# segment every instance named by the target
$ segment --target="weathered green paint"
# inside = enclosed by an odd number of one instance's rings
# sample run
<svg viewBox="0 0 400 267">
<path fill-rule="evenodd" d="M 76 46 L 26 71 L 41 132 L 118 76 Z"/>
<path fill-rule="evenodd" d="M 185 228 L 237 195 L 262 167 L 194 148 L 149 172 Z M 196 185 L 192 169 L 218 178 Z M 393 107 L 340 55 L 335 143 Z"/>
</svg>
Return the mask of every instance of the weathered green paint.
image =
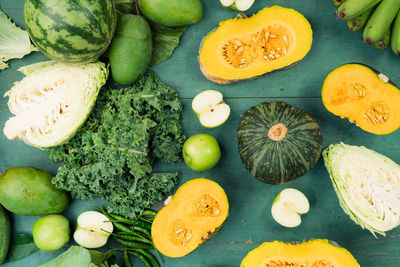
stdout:
<svg viewBox="0 0 400 267">
<path fill-rule="evenodd" d="M 25 3 L 24 14 L 26 26 L 31 38 L 34 43 L 45 55 L 54 60 L 72 62 L 83 62 L 96 60 L 107 48 L 111 40 L 115 30 L 116 24 L 116 13 L 114 4 L 112 0 L 102 0 L 90 1 L 86 0 L 72 1 L 59 1 L 27 0 Z"/>
<path fill-rule="evenodd" d="M 287 183 L 303 175 L 315 165 L 320 157 L 322 146 L 322 139 L 318 125 L 312 116 L 300 109 L 281 101 L 271 101 L 261 103 L 253 107 L 244 113 L 238 127 L 238 147 L 242 161 L 251 174 L 261 181 L 271 184 L 282 184 Z M 268 135 L 271 128 L 279 125 L 283 124 L 287 131 L 281 130 L 280 140 L 274 140 Z"/>
<path fill-rule="evenodd" d="M 382 71 L 395 83 L 400 84 L 400 59 L 389 50 L 379 51 L 363 43 L 361 32 L 351 32 L 344 21 L 335 19 L 334 13 L 336 9 L 331 0 L 311 0 L 297 1 L 281 0 L 257 1 L 247 13 L 251 14 L 267 5 L 277 4 L 296 9 L 305 15 L 310 22 L 314 31 L 314 42 L 311 51 L 300 64 L 288 70 L 281 71 L 253 80 L 233 85 L 225 86 L 214 84 L 203 77 L 199 69 L 196 57 L 201 38 L 218 25 L 219 21 L 234 17 L 237 12 L 221 7 L 218 1 L 203 1 L 203 21 L 190 27 L 183 35 L 179 46 L 170 59 L 153 68 L 163 81 L 177 90 L 184 106 L 183 122 L 185 134 L 189 136 L 199 133 L 208 133 L 217 138 L 222 150 L 221 160 L 215 168 L 201 173 L 195 173 L 183 163 L 175 165 L 171 169 L 182 168 L 182 179 L 180 184 L 192 178 L 205 177 L 216 181 L 224 188 L 230 202 L 230 214 L 223 228 L 211 240 L 189 255 L 178 259 L 165 258 L 164 267 L 227 267 L 238 266 L 245 255 L 264 241 L 282 240 L 289 241 L 313 238 L 327 238 L 335 241 L 350 251 L 363 267 L 400 267 L 400 227 L 387 233 L 387 237 L 376 239 L 368 232 L 352 222 L 340 207 L 322 158 L 311 171 L 288 185 L 273 186 L 265 184 L 253 178 L 241 163 L 237 146 L 237 128 L 241 115 L 251 107 L 264 101 L 282 100 L 313 115 L 320 127 L 324 141 L 323 147 L 342 141 L 351 145 L 364 145 L 400 163 L 400 130 L 388 135 L 377 136 L 366 132 L 330 113 L 323 107 L 320 95 L 323 79 L 336 67 L 349 62 L 361 62 Z M 288 229 L 277 224 L 269 213 L 274 198 L 282 189 L 288 187 L 299 189 L 309 198 L 311 208 L 308 214 L 302 216 L 302 223 L 298 228 Z M 226 123 L 216 129 L 204 129 L 191 109 L 191 98 L 205 89 L 215 89 L 223 92 L 225 102 L 231 106 L 231 115 Z M 55 173 L 58 165 L 51 163 L 44 152 L 26 145 L 19 141 L 9 141 L 0 133 L 0 171 L 15 166 L 33 166 Z M 20 60 L 10 60 L 10 68 L 0 72 L 0 87 L 2 93 L 11 88 L 13 82 L 21 80 L 22 75 L 16 71 L 21 66 L 47 59 L 42 54 L 35 52 Z M 27 258 L 1 267 L 26 267 L 47 262 L 59 254 L 61 250 L 54 252 L 36 252 Z M 1 8 L 20 26 L 24 26 L 23 13 L 23 0 L 0 0 Z M 74 229 L 77 217 L 80 213 L 94 208 L 104 202 L 97 201 L 73 201 L 65 213 Z M 13 231 L 29 233 L 37 217 L 13 216 Z M 6 104 L 7 100 L 3 98 L 0 102 L 0 121 L 2 126 L 10 114 Z M 135 266 L 143 266 L 139 261 L 135 261 Z M 163 163 L 159 167 L 167 170 Z"/>
</svg>

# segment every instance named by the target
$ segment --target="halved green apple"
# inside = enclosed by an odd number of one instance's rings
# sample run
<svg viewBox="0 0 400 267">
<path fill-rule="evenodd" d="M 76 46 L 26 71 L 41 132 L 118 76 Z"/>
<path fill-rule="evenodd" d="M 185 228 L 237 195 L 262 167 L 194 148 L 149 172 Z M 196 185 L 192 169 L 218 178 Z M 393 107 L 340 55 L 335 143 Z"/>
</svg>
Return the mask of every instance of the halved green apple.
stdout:
<svg viewBox="0 0 400 267">
<path fill-rule="evenodd" d="M 253 4 L 256 1 L 254 0 L 220 0 L 221 4 L 225 7 L 231 8 L 231 9 L 239 11 L 245 11 L 249 9 Z"/>
<path fill-rule="evenodd" d="M 298 190 L 292 188 L 288 188 L 281 191 L 277 196 L 272 204 L 271 213 L 274 220 L 283 226 L 291 228 L 299 226 L 301 223 L 301 215 L 307 213 L 310 207 L 307 197 L 303 193 Z"/>
<path fill-rule="evenodd" d="M 80 245 L 86 248 L 98 248 L 104 246 L 107 242 L 110 235 L 113 231 L 113 225 L 107 217 L 101 213 L 94 211 L 88 211 L 79 215 L 77 221 L 78 225 L 73 237 L 76 242 Z"/>
<path fill-rule="evenodd" d="M 214 128 L 219 126 L 223 124 L 228 118 L 230 114 L 230 108 L 227 104 L 223 102 L 223 95 L 219 92 L 215 90 L 206 90 L 196 95 L 192 102 L 192 108 L 199 120 L 202 125 L 207 128 Z"/>
</svg>

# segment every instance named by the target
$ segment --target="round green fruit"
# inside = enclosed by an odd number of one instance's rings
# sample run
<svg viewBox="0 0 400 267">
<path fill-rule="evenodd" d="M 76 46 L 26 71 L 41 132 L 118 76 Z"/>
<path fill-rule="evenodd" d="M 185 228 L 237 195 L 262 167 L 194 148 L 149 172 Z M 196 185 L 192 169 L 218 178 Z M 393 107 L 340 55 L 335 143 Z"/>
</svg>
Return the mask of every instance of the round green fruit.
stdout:
<svg viewBox="0 0 400 267">
<path fill-rule="evenodd" d="M 300 109 L 283 102 L 277 101 L 271 102 L 263 102 L 251 108 L 243 114 L 238 127 L 238 143 L 239 153 L 242 161 L 247 170 L 255 177 L 263 182 L 276 185 L 281 184 L 288 183 L 308 172 L 317 162 L 320 156 L 322 148 L 322 138 L 320 134 L 320 129 L 316 121 L 311 115 Z"/>
<path fill-rule="evenodd" d="M 45 171 L 29 167 L 15 167 L 6 170 L 0 178 L 0 204 L 4 206 L 6 209 L 15 214 L 27 216 L 32 216 L 63 212 L 67 207 L 69 203 L 69 200 L 66 192 L 55 187 L 51 182 L 53 175 Z"/>
<path fill-rule="evenodd" d="M 196 23 L 200 21 L 202 17 L 202 5 L 201 0 L 183 0 L 185 1 L 177 0 L 139 0 L 138 5 L 143 14 L 149 19 L 154 22 L 161 25 L 170 27 L 174 27 L 188 25 Z"/>
<path fill-rule="evenodd" d="M 87 62 L 94 62 L 105 52 L 111 41 L 116 27 L 117 21 L 115 6 L 113 0 L 82 0 L 78 1 L 68 0 L 26 0 L 24 7 L 24 18 L 26 27 L 31 39 L 37 48 L 44 54 L 51 59 L 56 61 L 76 63 Z"/>
<path fill-rule="evenodd" d="M 220 158 L 221 154 L 220 148 L 217 141 L 213 136 L 206 134 L 198 134 L 192 136 L 185 141 L 183 148 L 183 156 L 186 163 L 189 167 L 195 171 L 205 171 L 210 169 L 214 167 L 218 162 Z"/>
<path fill-rule="evenodd" d="M 66 217 L 58 214 L 52 214 L 41 217 L 37 220 L 33 226 L 32 233 L 36 246 L 42 250 L 51 251 L 57 250 L 63 247 L 70 239 L 70 233 L 69 222 Z"/>
<path fill-rule="evenodd" d="M 192 102 L 192 108 L 199 120 L 202 126 L 209 128 L 214 128 L 219 126 L 223 124 L 228 118 L 230 114 L 230 107 L 223 102 L 223 94 L 215 90 L 207 90 L 200 93 L 195 96 Z"/>
<path fill-rule="evenodd" d="M 152 39 L 150 26 L 144 18 L 140 16 L 130 14 L 126 14 L 119 19 L 117 28 L 109 50 L 109 55 L 112 77 L 114 81 L 120 84 L 129 84 L 136 81 L 146 70 L 151 60 Z"/>
</svg>

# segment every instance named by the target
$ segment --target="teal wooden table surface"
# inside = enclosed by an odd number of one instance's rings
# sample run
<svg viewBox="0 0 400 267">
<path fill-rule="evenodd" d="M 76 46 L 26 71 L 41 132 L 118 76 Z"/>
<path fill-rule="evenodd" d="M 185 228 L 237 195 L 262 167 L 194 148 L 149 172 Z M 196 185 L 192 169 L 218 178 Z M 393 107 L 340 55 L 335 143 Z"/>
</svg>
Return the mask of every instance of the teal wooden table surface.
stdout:
<svg viewBox="0 0 400 267">
<path fill-rule="evenodd" d="M 163 266 L 184 267 L 199 267 L 203 266 L 218 267 L 238 266 L 245 255 L 264 241 L 295 241 L 313 238 L 326 238 L 337 242 L 351 252 L 363 267 L 400 267 L 400 229 L 396 229 L 377 239 L 369 232 L 354 224 L 340 207 L 322 159 L 310 172 L 288 185 L 272 186 L 258 181 L 247 172 L 240 161 L 237 146 L 237 127 L 242 113 L 254 105 L 267 100 L 281 100 L 303 109 L 312 114 L 320 125 L 324 148 L 333 143 L 343 142 L 353 145 L 363 145 L 386 155 L 400 163 L 400 130 L 388 135 L 378 136 L 365 132 L 346 121 L 329 113 L 322 104 L 320 94 L 323 81 L 329 72 L 339 65 L 350 62 L 359 62 L 367 64 L 383 72 L 400 85 L 400 59 L 390 51 L 378 51 L 362 42 L 362 33 L 350 32 L 344 22 L 334 18 L 335 8 L 331 0 L 258 0 L 247 13 L 251 14 L 266 6 L 277 4 L 282 6 L 294 8 L 305 15 L 312 25 L 314 37 L 311 51 L 300 64 L 291 69 L 277 72 L 254 80 L 227 86 L 217 85 L 207 80 L 200 72 L 196 57 L 200 41 L 207 32 L 216 27 L 218 22 L 235 16 L 235 12 L 221 7 L 218 0 L 203 0 L 204 16 L 200 23 L 189 27 L 181 38 L 181 43 L 170 59 L 153 68 L 163 81 L 177 90 L 184 107 L 183 116 L 184 132 L 188 136 L 198 133 L 207 133 L 216 137 L 222 148 L 222 158 L 216 167 L 203 173 L 192 172 L 184 163 L 169 165 L 158 164 L 156 168 L 180 170 L 182 174 L 181 183 L 193 178 L 204 177 L 215 180 L 226 190 L 230 204 L 230 214 L 224 226 L 217 235 L 191 254 L 179 259 L 166 258 Z M 304 215 L 302 225 L 293 229 L 285 228 L 277 224 L 270 215 L 270 209 L 273 199 L 279 191 L 287 187 L 297 188 L 304 192 L 310 200 L 311 208 L 308 214 Z M 215 129 L 205 129 L 199 123 L 191 109 L 191 99 L 198 93 L 207 89 L 221 90 L 232 110 L 229 120 L 222 126 Z M 0 171 L 15 166 L 34 166 L 55 173 L 57 168 L 42 151 L 28 146 L 19 141 L 10 141 L 0 134 Z M 19 67 L 46 59 L 41 53 L 35 52 L 22 59 L 9 61 L 10 67 L 0 73 L 0 94 L 9 90 L 14 82 L 19 81 L 23 76 L 16 71 Z M 23 13 L 23 0 L 0 0 L 0 6 L 18 25 L 24 28 Z M 44 263 L 61 253 L 63 249 L 53 252 L 37 251 L 29 257 L 3 266 L 31 266 Z M 74 229 L 77 215 L 101 203 L 101 199 L 90 201 L 73 201 L 65 213 Z M 13 231 L 20 233 L 29 233 L 37 217 L 12 216 Z M 10 115 L 7 106 L 7 99 L 2 97 L 0 101 L 0 123 L 2 127 Z"/>
</svg>

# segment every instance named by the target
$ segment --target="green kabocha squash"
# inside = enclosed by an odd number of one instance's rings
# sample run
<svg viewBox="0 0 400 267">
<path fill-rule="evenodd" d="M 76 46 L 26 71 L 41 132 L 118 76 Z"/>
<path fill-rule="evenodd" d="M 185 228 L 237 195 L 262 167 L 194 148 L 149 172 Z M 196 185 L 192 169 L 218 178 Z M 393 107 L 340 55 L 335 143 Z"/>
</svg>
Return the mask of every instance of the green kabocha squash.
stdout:
<svg viewBox="0 0 400 267">
<path fill-rule="evenodd" d="M 241 159 L 247 170 L 258 179 L 266 183 L 277 185 L 289 182 L 303 175 L 313 167 L 317 162 L 320 156 L 322 147 L 322 140 L 319 127 L 313 117 L 304 111 L 288 104 L 284 102 L 263 102 L 249 109 L 242 117 L 238 127 L 238 146 Z"/>
</svg>

